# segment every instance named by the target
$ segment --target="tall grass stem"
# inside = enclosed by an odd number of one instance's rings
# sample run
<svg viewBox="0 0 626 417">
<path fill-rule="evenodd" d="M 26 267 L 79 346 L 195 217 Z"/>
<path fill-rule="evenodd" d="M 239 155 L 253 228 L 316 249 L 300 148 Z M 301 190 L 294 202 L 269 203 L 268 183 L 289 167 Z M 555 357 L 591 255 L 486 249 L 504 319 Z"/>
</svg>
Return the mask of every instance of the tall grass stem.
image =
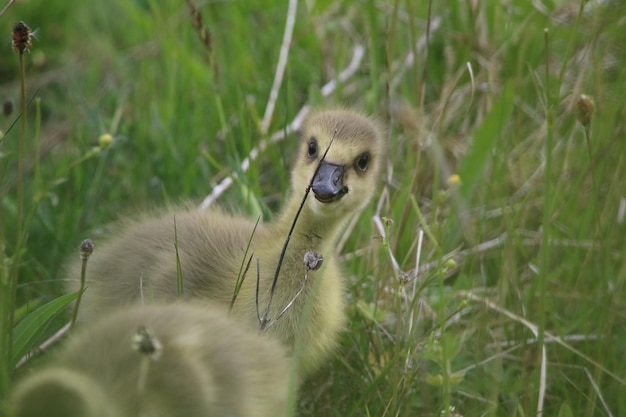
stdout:
<svg viewBox="0 0 626 417">
<path fill-rule="evenodd" d="M 553 102 L 550 72 L 550 42 L 549 31 L 546 27 L 544 31 L 545 63 L 545 80 L 544 84 L 545 102 L 545 114 L 547 131 L 545 145 L 545 161 L 542 228 L 541 261 L 541 270 L 538 276 L 538 324 L 537 329 L 538 349 L 543 352 L 545 348 L 546 304 L 547 283 L 550 266 L 550 242 L 552 194 L 552 184 L 551 180 L 552 170 L 552 150 L 554 138 Z M 538 395 L 537 402 L 537 416 L 541 417 L 543 413 L 545 393 L 545 384 L 547 369 L 545 360 L 542 360 L 537 378 Z"/>
</svg>

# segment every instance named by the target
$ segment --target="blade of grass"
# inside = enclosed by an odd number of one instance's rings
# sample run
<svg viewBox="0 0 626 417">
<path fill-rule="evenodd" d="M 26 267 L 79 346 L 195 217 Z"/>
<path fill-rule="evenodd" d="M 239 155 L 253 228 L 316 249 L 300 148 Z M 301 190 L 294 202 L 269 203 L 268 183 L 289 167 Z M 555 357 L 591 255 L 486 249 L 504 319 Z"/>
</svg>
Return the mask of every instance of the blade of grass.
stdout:
<svg viewBox="0 0 626 417">
<path fill-rule="evenodd" d="M 448 237 L 444 247 L 445 251 L 456 246 L 462 232 L 467 238 L 471 235 L 467 229 L 467 203 L 483 176 L 486 168 L 498 141 L 502 137 L 504 129 L 510 118 L 514 107 L 514 89 L 512 83 L 507 83 L 499 99 L 495 102 L 491 111 L 474 133 L 472 145 L 463 159 L 457 173 L 462 181 L 457 192 L 452 194 L 454 204 L 457 216 L 453 218 Z"/>
<path fill-rule="evenodd" d="M 34 345 L 37 339 L 52 320 L 72 302 L 78 297 L 79 291 L 61 296 L 45 304 L 29 314 L 15 326 L 12 353 L 11 367 L 13 368 L 19 361 Z"/>
</svg>

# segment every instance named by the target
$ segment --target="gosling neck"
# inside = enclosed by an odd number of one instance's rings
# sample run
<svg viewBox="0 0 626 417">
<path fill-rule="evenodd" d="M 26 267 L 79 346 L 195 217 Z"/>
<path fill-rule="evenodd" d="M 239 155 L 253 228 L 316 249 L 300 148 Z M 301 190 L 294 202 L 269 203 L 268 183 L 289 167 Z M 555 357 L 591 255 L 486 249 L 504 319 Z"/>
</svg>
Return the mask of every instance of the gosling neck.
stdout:
<svg viewBox="0 0 626 417">
<path fill-rule="evenodd" d="M 334 243 L 340 231 L 345 219 L 350 215 L 342 216 L 338 216 L 333 213 L 332 203 L 328 203 L 328 215 L 321 214 L 314 211 L 311 207 L 308 200 L 314 198 L 311 192 L 304 204 L 292 233 L 291 240 L 296 239 L 307 245 L 312 249 L 321 250 Z M 289 202 L 277 220 L 275 232 L 284 239 L 288 234 L 301 203 L 301 198 L 291 196 Z"/>
</svg>

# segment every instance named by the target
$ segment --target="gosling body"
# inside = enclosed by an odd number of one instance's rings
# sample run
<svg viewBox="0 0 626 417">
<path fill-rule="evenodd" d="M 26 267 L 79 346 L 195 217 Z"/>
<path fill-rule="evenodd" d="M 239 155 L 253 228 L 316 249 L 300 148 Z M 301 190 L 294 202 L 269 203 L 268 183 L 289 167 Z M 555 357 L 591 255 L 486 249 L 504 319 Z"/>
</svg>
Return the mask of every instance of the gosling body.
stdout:
<svg viewBox="0 0 626 417">
<path fill-rule="evenodd" d="M 210 299 L 229 309 L 241 267 L 251 261 L 231 313 L 251 327 L 257 328 L 270 299 L 271 289 L 283 246 L 306 190 L 312 182 L 312 188 L 293 231 L 281 267 L 275 291 L 264 326 L 269 334 L 277 338 L 292 351 L 297 351 L 300 374 L 306 374 L 319 365 L 334 345 L 339 331 L 344 323 L 343 302 L 344 280 L 334 253 L 335 241 L 344 223 L 362 210 L 374 193 L 385 155 L 386 143 L 376 123 L 361 114 L 347 110 L 328 110 L 313 113 L 305 122 L 301 131 L 301 144 L 291 175 L 291 188 L 287 203 L 273 223 L 261 224 L 217 210 L 183 210 L 126 224 L 121 233 L 105 244 L 97 246 L 87 266 L 87 287 L 80 307 L 79 321 L 88 321 L 120 305 L 157 300 L 173 300 L 180 297 L 177 280 L 177 251 L 183 282 L 182 299 Z M 319 270 L 308 269 L 302 260 L 308 251 L 323 255 L 323 262 Z M 70 273 L 73 289 L 77 289 L 80 266 L 77 262 Z M 258 308 L 257 303 L 257 272 L 259 280 Z M 320 161 L 328 147 L 324 162 Z"/>
<path fill-rule="evenodd" d="M 290 365 L 284 348 L 277 342 L 257 332 L 245 330 L 219 306 L 191 304 L 136 306 L 118 311 L 72 333 L 65 346 L 50 359 L 48 364 L 26 376 L 17 384 L 10 401 L 10 415 L 14 417 L 162 417 L 269 417 L 286 415 Z M 143 353 L 132 343 L 141 327 L 151 338 L 152 344 L 143 343 Z"/>
</svg>

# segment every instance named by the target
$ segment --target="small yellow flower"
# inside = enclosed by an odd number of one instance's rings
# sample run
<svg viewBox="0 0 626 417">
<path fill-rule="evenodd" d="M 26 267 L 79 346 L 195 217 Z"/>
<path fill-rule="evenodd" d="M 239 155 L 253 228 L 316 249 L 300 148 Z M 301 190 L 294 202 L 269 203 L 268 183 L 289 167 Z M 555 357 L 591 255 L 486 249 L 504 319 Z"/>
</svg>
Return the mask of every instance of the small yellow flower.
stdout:
<svg viewBox="0 0 626 417">
<path fill-rule="evenodd" d="M 447 180 L 447 184 L 449 188 L 451 188 L 457 186 L 461 184 L 461 179 L 459 175 L 457 174 L 452 174 Z"/>
<path fill-rule="evenodd" d="M 114 139 L 112 135 L 110 133 L 106 133 L 99 136 L 99 145 L 101 149 L 105 149 L 111 145 Z"/>
</svg>

